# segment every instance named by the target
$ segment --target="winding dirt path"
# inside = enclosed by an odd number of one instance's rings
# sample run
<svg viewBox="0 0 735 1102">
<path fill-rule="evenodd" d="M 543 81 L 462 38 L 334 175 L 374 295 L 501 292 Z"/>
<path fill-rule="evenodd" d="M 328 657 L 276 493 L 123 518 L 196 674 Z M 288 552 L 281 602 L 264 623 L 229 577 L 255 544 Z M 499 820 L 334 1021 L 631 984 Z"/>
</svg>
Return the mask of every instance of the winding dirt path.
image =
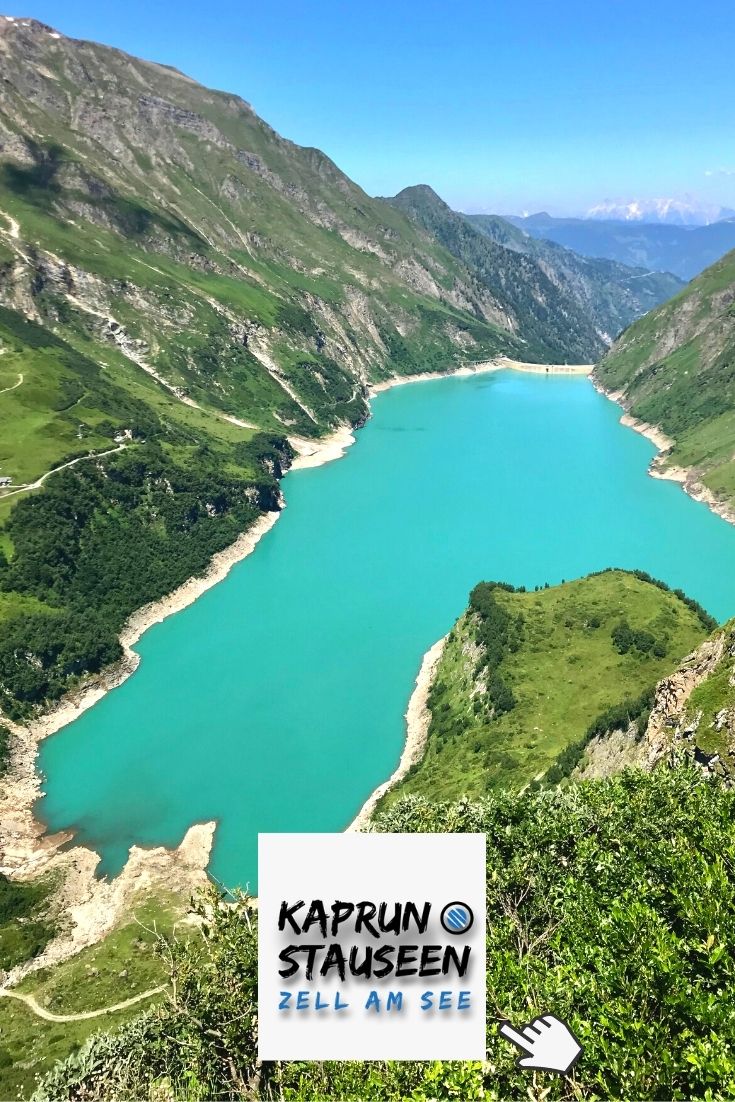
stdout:
<svg viewBox="0 0 735 1102">
<path fill-rule="evenodd" d="M 0 493 L 0 502 L 7 498 L 39 488 L 49 477 L 63 470 L 76 465 L 81 462 L 101 458 L 105 456 L 119 452 L 125 449 L 127 445 L 123 443 L 115 447 L 102 452 L 90 453 L 76 458 L 66 463 L 47 472 L 34 482 L 17 488 L 6 493 Z"/>
<path fill-rule="evenodd" d="M 166 990 L 166 985 L 162 985 L 138 994 L 122 1002 L 96 1010 L 69 1014 L 54 1014 L 40 1005 L 32 995 L 7 989 L 0 989 L 0 996 L 15 999 L 22 1002 L 37 1016 L 47 1021 L 57 1023 L 66 1023 L 92 1019 L 125 1009 Z"/>
<path fill-rule="evenodd" d="M 0 390 L 0 395 L 12 391 L 16 389 L 22 385 L 24 380 L 24 375 L 20 372 L 16 383 L 9 387 Z"/>
</svg>

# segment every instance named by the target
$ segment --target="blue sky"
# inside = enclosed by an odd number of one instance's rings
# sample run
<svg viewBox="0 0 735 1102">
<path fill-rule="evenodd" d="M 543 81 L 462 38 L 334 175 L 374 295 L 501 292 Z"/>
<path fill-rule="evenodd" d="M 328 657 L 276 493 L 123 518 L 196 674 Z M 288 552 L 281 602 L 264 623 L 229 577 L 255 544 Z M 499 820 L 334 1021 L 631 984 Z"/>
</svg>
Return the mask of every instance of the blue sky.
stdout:
<svg viewBox="0 0 735 1102">
<path fill-rule="evenodd" d="M 206 84 L 239 93 L 281 134 L 303 144 L 319 146 L 371 194 L 391 194 L 412 183 L 430 183 L 452 206 L 467 210 L 582 212 L 599 200 L 694 196 L 708 203 L 735 207 L 735 4 L 730 0 L 637 0 L 454 0 L 343 0 L 237 2 L 233 0 L 104 3 L 99 0 L 27 0 L 28 8 L 5 13 L 35 17 L 73 36 L 97 40 L 179 68 Z"/>
</svg>

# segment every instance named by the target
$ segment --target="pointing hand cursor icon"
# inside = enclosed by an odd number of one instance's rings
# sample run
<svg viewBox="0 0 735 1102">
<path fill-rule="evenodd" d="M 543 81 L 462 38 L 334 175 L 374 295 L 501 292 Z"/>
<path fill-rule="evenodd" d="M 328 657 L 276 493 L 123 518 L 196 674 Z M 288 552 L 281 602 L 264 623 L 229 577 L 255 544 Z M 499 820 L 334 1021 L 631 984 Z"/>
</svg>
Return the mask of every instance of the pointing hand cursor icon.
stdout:
<svg viewBox="0 0 735 1102">
<path fill-rule="evenodd" d="M 582 1053 L 582 1048 L 566 1024 L 552 1015 L 545 1015 L 537 1018 L 518 1032 L 507 1020 L 499 1025 L 499 1033 L 528 1055 L 518 1058 L 517 1065 L 521 1067 L 567 1073 L 574 1065 Z"/>
</svg>

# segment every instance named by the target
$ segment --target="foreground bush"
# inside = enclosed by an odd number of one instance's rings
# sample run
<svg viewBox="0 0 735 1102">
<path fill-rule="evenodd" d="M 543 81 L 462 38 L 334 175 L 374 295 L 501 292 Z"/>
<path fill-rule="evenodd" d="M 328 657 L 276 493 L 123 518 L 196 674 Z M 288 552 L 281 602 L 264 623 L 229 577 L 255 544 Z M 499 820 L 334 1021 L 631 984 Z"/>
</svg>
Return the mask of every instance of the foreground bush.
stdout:
<svg viewBox="0 0 735 1102">
<path fill-rule="evenodd" d="M 382 831 L 484 831 L 488 837 L 488 1044 L 486 1064 L 340 1063 L 257 1064 L 256 972 L 257 942 L 254 916 L 244 899 L 226 907 L 213 894 L 198 905 L 205 918 L 200 937 L 166 946 L 172 980 L 171 1004 L 134 1022 L 116 1035 L 99 1035 L 44 1080 L 35 1100 L 152 1098 L 373 1099 L 698 1099 L 735 1098 L 735 794 L 686 769 L 661 769 L 650 775 L 631 772 L 610 780 L 486 801 L 433 805 L 421 797 L 408 797 L 380 817 L 375 828 Z M 570 1078 L 516 1070 L 512 1048 L 497 1036 L 496 1022 L 506 1017 L 523 1021 L 548 1010 L 569 1021 L 585 1050 Z"/>
</svg>

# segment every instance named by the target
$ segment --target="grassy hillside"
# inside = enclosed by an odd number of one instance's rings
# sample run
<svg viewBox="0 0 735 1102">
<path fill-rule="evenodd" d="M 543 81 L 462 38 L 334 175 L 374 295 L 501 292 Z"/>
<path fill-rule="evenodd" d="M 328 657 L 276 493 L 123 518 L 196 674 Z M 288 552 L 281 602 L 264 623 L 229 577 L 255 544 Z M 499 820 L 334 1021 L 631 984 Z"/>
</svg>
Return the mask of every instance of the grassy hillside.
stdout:
<svg viewBox="0 0 735 1102">
<path fill-rule="evenodd" d="M 532 257 L 560 291 L 574 298 L 594 320 L 597 327 L 608 339 L 612 339 L 639 317 L 670 298 L 683 288 L 683 281 L 669 272 L 651 271 L 644 268 L 601 257 L 582 256 L 552 241 L 535 237 L 499 216 L 477 214 L 464 216 L 474 227 L 500 245 Z"/>
<path fill-rule="evenodd" d="M 50 912 L 50 899 L 56 886 L 55 878 L 51 875 L 30 882 L 13 882 L 0 873 L 0 972 L 5 972 L 20 963 L 36 956 L 40 953 L 55 933 L 54 919 Z"/>
<path fill-rule="evenodd" d="M 118 632 L 128 615 L 147 601 L 158 598 L 205 568 L 213 553 L 226 547 L 265 510 L 279 508 L 278 480 L 294 454 L 283 436 L 253 431 L 184 404 L 120 356 L 99 363 L 47 329 L 0 306 L 1 361 L 22 376 L 22 383 L 0 396 L 0 470 L 21 484 L 61 466 L 39 489 L 0 497 L 0 678 L 4 713 L 18 719 L 46 700 L 58 698 L 84 671 L 96 671 L 119 656 Z"/>
<path fill-rule="evenodd" d="M 675 443 L 665 457 L 663 465 L 693 468 L 692 478 L 701 481 L 715 496 L 728 503 L 735 501 L 735 250 L 702 273 L 683 292 L 629 328 L 597 367 L 595 375 L 608 390 L 622 391 L 624 401 L 633 415 L 662 428 Z"/>
<path fill-rule="evenodd" d="M 642 716 L 652 701 L 652 692 L 658 679 L 671 670 L 714 626 L 707 616 L 670 591 L 634 574 L 614 570 L 532 593 L 486 583 L 473 590 L 468 611 L 451 631 L 428 698 L 432 717 L 425 754 L 401 784 L 384 799 L 389 804 L 405 793 L 426 795 L 433 799 L 479 796 L 503 788 L 519 789 L 544 775 L 569 747 L 575 747 L 603 716 L 618 708 L 632 719 Z"/>
<path fill-rule="evenodd" d="M 168 973 L 159 951 L 160 937 L 170 938 L 175 930 L 178 937 L 185 939 L 191 929 L 182 921 L 186 908 L 181 899 L 162 894 L 135 902 L 129 920 L 111 933 L 100 944 L 83 950 L 69 961 L 28 975 L 13 990 L 32 999 L 49 1013 L 60 1016 L 99 1011 L 168 983 Z M 0 1096 L 4 1098 L 30 1097 L 40 1075 L 47 1073 L 58 1060 L 67 1058 L 82 1047 L 88 1037 L 102 1029 L 115 1029 L 161 1002 L 163 995 L 157 994 L 124 1009 L 90 1018 L 65 1022 L 44 1020 L 19 999 L 0 997 Z"/>
<path fill-rule="evenodd" d="M 202 901 L 208 924 L 194 943 L 173 945 L 171 967 L 177 978 L 177 1003 L 163 1005 L 159 1014 L 142 1016 L 116 1034 L 100 1034 L 45 1078 L 35 1097 L 41 1102 L 160 1097 L 308 1100 L 490 1099 L 594 1099 L 729 1098 L 735 1093 L 735 1054 L 733 1050 L 735 907 L 734 794 L 690 771 L 661 769 L 550 792 L 504 795 L 473 803 L 439 804 L 410 796 L 378 818 L 374 829 L 393 832 L 478 831 L 487 833 L 488 995 L 487 1061 L 482 1062 L 258 1063 L 256 1053 L 257 916 L 245 904 L 218 906 L 215 900 Z M 496 1033 L 502 1019 L 527 1021 L 550 1010 L 569 1022 L 585 1051 L 569 1078 L 516 1068 L 516 1051 Z"/>
</svg>

